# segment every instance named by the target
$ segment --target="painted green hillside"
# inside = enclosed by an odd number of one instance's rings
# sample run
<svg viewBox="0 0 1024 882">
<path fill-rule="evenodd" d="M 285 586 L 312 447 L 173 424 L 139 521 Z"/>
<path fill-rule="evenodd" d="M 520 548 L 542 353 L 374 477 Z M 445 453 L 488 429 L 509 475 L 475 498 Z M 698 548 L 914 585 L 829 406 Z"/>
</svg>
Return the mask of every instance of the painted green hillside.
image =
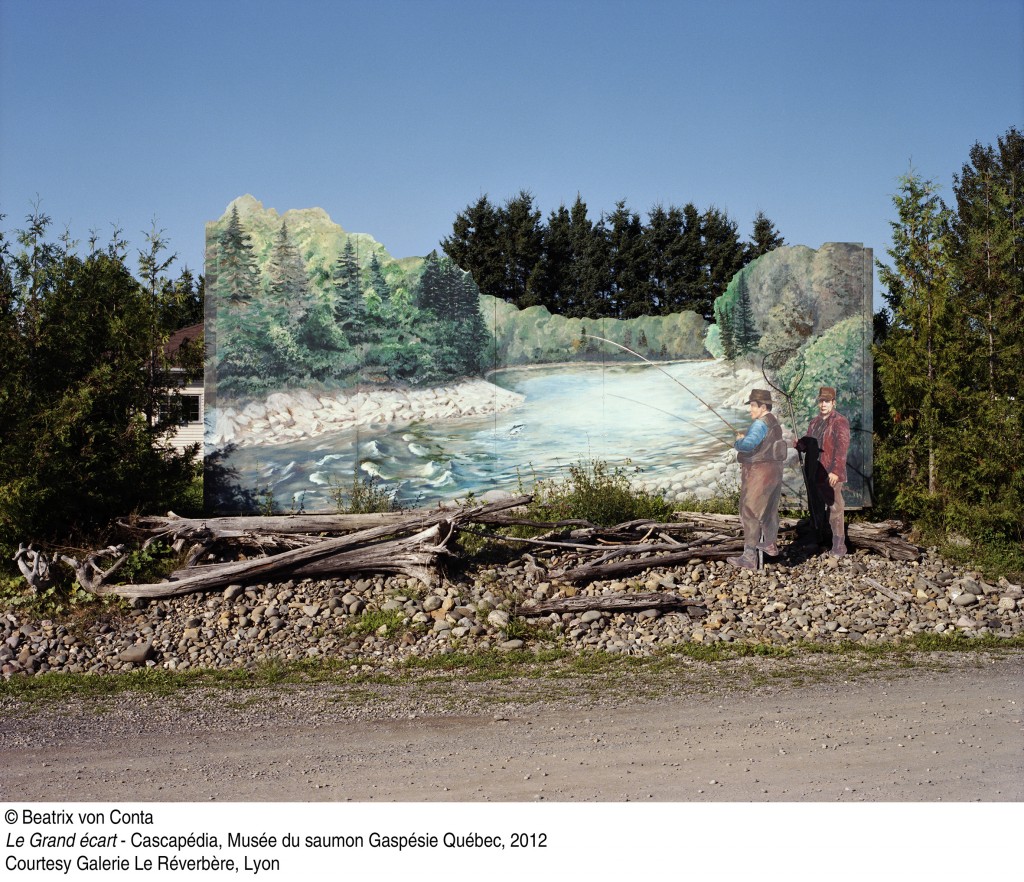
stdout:
<svg viewBox="0 0 1024 882">
<path fill-rule="evenodd" d="M 694 313 L 630 319 L 569 320 L 536 306 L 525 310 L 481 294 L 471 276 L 437 253 L 395 260 L 371 235 L 347 232 L 319 208 L 278 212 L 248 195 L 234 200 L 220 219 L 207 225 L 206 271 L 210 305 L 207 318 L 211 373 L 220 397 L 247 398 L 289 388 L 441 384 L 507 366 L 585 360 L 635 359 L 630 354 L 592 339 L 594 335 L 615 340 L 650 358 L 685 359 L 706 357 L 704 342 L 706 323 Z"/>
</svg>

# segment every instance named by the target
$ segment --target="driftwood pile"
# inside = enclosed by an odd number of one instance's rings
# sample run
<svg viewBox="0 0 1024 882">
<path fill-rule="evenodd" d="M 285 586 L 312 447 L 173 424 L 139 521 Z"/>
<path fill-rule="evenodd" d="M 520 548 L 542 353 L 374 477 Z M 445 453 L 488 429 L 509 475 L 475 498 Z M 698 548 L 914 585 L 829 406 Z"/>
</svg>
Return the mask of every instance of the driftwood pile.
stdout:
<svg viewBox="0 0 1024 882">
<path fill-rule="evenodd" d="M 222 589 L 231 584 L 306 578 L 347 577 L 358 573 L 401 574 L 432 585 L 439 579 L 441 562 L 458 554 L 451 541 L 460 531 L 557 554 L 564 565 L 543 570 L 543 581 L 577 585 L 600 579 L 619 579 L 653 567 L 675 566 L 694 560 L 721 560 L 742 550 L 742 531 L 737 516 L 677 512 L 672 522 L 634 521 L 603 528 L 584 521 L 534 522 L 514 514 L 531 500 L 527 495 L 469 508 L 365 515 L 306 515 L 191 519 L 174 516 L 142 518 L 131 526 L 148 537 L 147 544 L 160 539 L 172 542 L 177 551 L 188 549 L 186 565 L 165 582 L 133 585 L 108 585 L 91 570 L 87 590 L 130 598 L 162 598 Z M 603 609 L 679 608 L 682 599 L 672 594 L 633 594 L 599 598 L 563 596 L 532 607 L 537 612 L 581 611 L 598 601 Z M 920 550 L 897 536 L 898 523 L 886 522 L 876 524 L 850 523 L 847 544 L 901 560 L 918 559 Z M 513 538 L 494 528 L 527 525 L 544 531 L 534 538 Z M 246 558 L 224 563 L 202 563 L 214 553 Z M 780 534 L 795 536 L 799 521 L 783 519 Z"/>
</svg>

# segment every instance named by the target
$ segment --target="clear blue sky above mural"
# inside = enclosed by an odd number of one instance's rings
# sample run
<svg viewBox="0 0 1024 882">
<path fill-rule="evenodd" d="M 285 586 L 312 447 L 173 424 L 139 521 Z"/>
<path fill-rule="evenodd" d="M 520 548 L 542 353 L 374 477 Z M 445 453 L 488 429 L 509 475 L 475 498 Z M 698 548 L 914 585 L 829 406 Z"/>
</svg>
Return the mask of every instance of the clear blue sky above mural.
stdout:
<svg viewBox="0 0 1024 882">
<path fill-rule="evenodd" d="M 633 2 L 381 0 L 374 2 L 135 2 L 131 0 L 0 0 L 0 206 L 7 231 L 19 225 L 37 197 L 57 227 L 80 239 L 120 226 L 136 248 L 155 219 L 184 264 L 201 269 L 205 222 L 219 217 L 230 200 L 247 192 L 280 211 L 319 205 L 347 230 L 372 233 L 394 256 L 424 255 L 449 233 L 456 213 L 485 192 L 497 203 L 528 188 L 544 214 L 582 194 L 593 218 L 622 199 L 642 215 L 656 203 L 723 207 L 747 235 L 755 213 L 763 209 L 791 245 L 860 240 L 882 256 L 889 243 L 890 197 L 910 165 L 947 188 L 976 140 L 991 144 L 1011 126 L 1024 124 L 1024 4 L 1019 0 L 864 2 Z"/>
</svg>

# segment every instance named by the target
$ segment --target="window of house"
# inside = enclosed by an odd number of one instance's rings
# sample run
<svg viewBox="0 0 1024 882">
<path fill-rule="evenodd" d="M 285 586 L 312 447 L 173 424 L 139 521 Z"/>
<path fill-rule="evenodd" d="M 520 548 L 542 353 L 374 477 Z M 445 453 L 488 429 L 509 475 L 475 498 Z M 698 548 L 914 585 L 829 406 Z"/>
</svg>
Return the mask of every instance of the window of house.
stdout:
<svg viewBox="0 0 1024 882">
<path fill-rule="evenodd" d="M 182 426 L 200 421 L 200 395 L 184 394 L 160 401 L 158 418 L 163 421 L 176 417 L 178 424 Z"/>
</svg>

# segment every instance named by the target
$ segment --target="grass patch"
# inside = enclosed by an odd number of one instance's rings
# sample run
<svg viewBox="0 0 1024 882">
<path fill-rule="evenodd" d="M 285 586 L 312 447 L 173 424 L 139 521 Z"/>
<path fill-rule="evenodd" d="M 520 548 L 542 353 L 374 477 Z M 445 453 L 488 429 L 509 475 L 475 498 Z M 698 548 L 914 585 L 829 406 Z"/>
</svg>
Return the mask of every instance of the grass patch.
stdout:
<svg viewBox="0 0 1024 882">
<path fill-rule="evenodd" d="M 362 613 L 358 619 L 348 625 L 347 631 L 351 634 L 365 636 L 376 633 L 382 628 L 386 629 L 382 636 L 390 636 L 403 632 L 406 627 L 403 623 L 406 616 L 405 610 L 367 610 Z"/>
<path fill-rule="evenodd" d="M 103 700 L 126 692 L 183 700 L 189 691 L 202 689 L 243 690 L 328 684 L 346 688 L 345 703 L 380 697 L 371 687 L 451 690 L 452 674 L 467 682 L 509 682 L 509 701 L 533 701 L 569 695 L 621 696 L 622 700 L 684 688 L 720 689 L 757 687 L 786 680 L 795 685 L 888 670 L 903 670 L 942 663 L 931 654 L 976 653 L 1007 655 L 1024 651 L 1024 635 L 1011 638 L 923 633 L 908 641 L 894 644 L 802 644 L 780 647 L 757 644 L 678 644 L 646 657 L 630 656 L 597 650 L 577 653 L 556 646 L 533 651 L 454 652 L 429 658 L 409 657 L 398 669 L 362 671 L 360 659 L 272 659 L 252 668 L 224 670 L 194 669 L 180 671 L 152 668 L 103 675 L 52 673 L 0 682 L 0 697 L 29 702 L 63 702 L 73 698 L 94 699 L 96 712 L 103 712 Z M 756 667 L 757 659 L 786 665 L 776 670 Z M 520 681 L 544 682 L 524 691 L 514 685 Z M 232 699 L 239 709 L 252 703 L 242 696 Z"/>
</svg>

